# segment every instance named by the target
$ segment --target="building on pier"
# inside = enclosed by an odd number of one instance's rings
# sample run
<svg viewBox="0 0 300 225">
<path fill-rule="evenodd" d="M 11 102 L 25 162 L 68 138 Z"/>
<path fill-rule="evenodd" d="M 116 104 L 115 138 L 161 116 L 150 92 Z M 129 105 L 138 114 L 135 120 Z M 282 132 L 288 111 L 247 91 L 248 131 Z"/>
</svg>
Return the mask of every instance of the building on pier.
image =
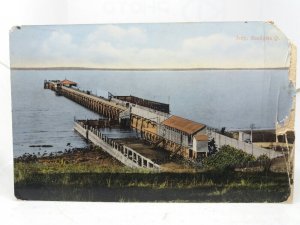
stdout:
<svg viewBox="0 0 300 225">
<path fill-rule="evenodd" d="M 193 137 L 193 151 L 190 153 L 193 155 L 189 156 L 192 158 L 203 157 L 201 156 L 206 157 L 208 154 L 208 136 L 205 134 L 198 134 Z"/>
<path fill-rule="evenodd" d="M 192 146 L 193 138 L 195 135 L 200 134 L 206 134 L 206 126 L 203 124 L 193 121 L 177 116 L 174 115 L 169 118 L 165 120 L 159 125 L 158 134 L 178 144 L 180 144 L 184 146 Z"/>
<path fill-rule="evenodd" d="M 181 150 L 183 157 L 194 159 L 199 157 L 203 153 L 207 154 L 208 150 L 208 139 L 206 135 L 207 131 L 206 130 L 206 125 L 193 121 L 174 115 L 169 118 L 165 120 L 160 124 L 158 126 L 157 132 L 159 136 L 161 136 L 165 139 L 174 143 L 180 146 L 179 150 Z"/>
<path fill-rule="evenodd" d="M 77 87 L 77 83 L 76 82 L 65 79 L 65 80 L 60 81 L 61 84 L 66 87 Z"/>
</svg>

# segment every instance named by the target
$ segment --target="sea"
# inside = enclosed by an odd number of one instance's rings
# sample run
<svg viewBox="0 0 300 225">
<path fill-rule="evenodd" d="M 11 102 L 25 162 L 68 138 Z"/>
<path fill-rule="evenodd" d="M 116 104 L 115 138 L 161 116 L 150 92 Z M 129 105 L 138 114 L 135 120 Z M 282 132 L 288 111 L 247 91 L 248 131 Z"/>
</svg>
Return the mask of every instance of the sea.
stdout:
<svg viewBox="0 0 300 225">
<path fill-rule="evenodd" d="M 274 129 L 276 121 L 283 120 L 288 114 L 292 105 L 292 98 L 295 94 L 295 90 L 289 81 L 287 69 L 278 69 L 274 70 L 197 70 L 175 71 L 114 71 L 92 70 L 11 70 L 14 155 L 16 157 L 26 153 L 38 153 L 63 151 L 70 147 L 85 147 L 88 143 L 73 130 L 74 119 L 94 119 L 101 118 L 101 116 L 62 96 L 56 96 L 54 92 L 43 88 L 44 80 L 60 80 L 67 79 L 77 82 L 80 89 L 91 91 L 95 95 L 107 97 L 109 92 L 115 95 L 132 95 L 143 98 L 170 104 L 171 114 L 176 115 L 205 124 L 210 127 L 219 128 L 224 127 L 228 130 L 250 129 L 252 123 L 255 129 Z M 29 146 L 52 145 L 50 148 Z M 107 134 L 113 135 L 108 129 Z"/>
</svg>

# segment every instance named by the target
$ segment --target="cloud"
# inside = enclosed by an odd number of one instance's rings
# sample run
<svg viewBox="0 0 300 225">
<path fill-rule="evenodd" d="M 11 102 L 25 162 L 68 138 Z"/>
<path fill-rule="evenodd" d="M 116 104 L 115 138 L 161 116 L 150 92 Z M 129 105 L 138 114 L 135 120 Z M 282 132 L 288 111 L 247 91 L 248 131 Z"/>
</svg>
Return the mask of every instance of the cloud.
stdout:
<svg viewBox="0 0 300 225">
<path fill-rule="evenodd" d="M 155 39 L 145 30 L 132 26 L 121 27 L 116 25 L 103 25 L 87 34 L 83 34 L 82 38 L 77 38 L 71 33 L 61 30 L 52 31 L 49 36 L 40 43 L 38 43 L 35 49 L 39 49 L 36 54 L 36 64 L 40 64 L 48 66 L 70 66 L 103 67 L 134 68 L 173 68 L 216 67 L 244 67 L 283 66 L 285 57 L 281 53 L 287 52 L 286 39 L 281 39 L 276 42 L 250 41 L 252 40 L 245 41 L 237 40 L 234 35 L 219 33 L 213 33 L 209 35 L 188 35 L 184 38 L 180 38 L 177 45 L 164 45 L 163 42 L 158 45 L 159 39 Z M 274 35 L 277 33 L 272 30 L 268 34 Z"/>
<path fill-rule="evenodd" d="M 40 65 L 51 66 L 55 65 L 59 66 L 63 66 L 67 65 L 71 63 L 74 64 L 80 62 L 79 56 L 82 52 L 79 46 L 73 42 L 73 38 L 72 35 L 63 31 L 53 31 L 48 38 L 43 41 L 40 45 L 38 56 L 36 59 L 35 63 Z"/>
<path fill-rule="evenodd" d="M 216 50 L 227 50 L 232 47 L 236 44 L 233 37 L 231 36 L 219 34 L 211 34 L 213 35 L 206 36 L 202 36 L 190 38 L 185 39 L 183 42 L 183 48 L 187 51 L 206 51 L 204 52 L 211 51 L 209 52 Z"/>
<path fill-rule="evenodd" d="M 126 42 L 130 41 L 135 42 L 142 43 L 146 42 L 147 39 L 145 31 L 141 29 L 135 27 L 123 28 L 119 26 L 113 25 L 105 25 L 98 28 L 98 29 L 91 33 L 87 36 L 87 42 L 96 42 L 99 40 L 104 40 L 108 41 L 112 40 L 122 42 Z"/>
<path fill-rule="evenodd" d="M 193 65 L 197 65 L 207 67 L 244 67 L 248 68 L 255 67 L 270 67 L 285 66 L 285 59 L 288 48 L 286 39 L 282 38 L 277 40 L 273 39 L 268 41 L 261 40 L 257 41 L 252 40 L 250 35 L 247 40 L 237 40 L 236 36 L 225 34 L 221 34 L 213 34 L 206 36 L 193 37 L 184 40 L 181 54 L 186 55 L 185 59 L 190 59 Z M 272 31 L 272 35 L 276 35 L 276 33 Z"/>
</svg>

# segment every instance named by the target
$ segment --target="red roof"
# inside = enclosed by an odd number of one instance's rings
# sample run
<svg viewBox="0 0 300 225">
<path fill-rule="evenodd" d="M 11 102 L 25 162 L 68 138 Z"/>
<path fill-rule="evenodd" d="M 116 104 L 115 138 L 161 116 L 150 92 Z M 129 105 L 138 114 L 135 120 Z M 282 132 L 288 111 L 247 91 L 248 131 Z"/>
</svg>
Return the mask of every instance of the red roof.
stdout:
<svg viewBox="0 0 300 225">
<path fill-rule="evenodd" d="M 63 80 L 60 82 L 64 85 L 77 85 L 77 83 L 66 79 L 64 80 Z"/>
<path fill-rule="evenodd" d="M 198 131 L 201 130 L 206 127 L 205 125 L 200 123 L 189 120 L 181 117 L 175 116 L 174 115 L 164 121 L 163 122 L 164 125 L 170 127 L 171 127 L 184 132 L 188 134 L 193 134 Z"/>
<path fill-rule="evenodd" d="M 195 136 L 196 141 L 208 141 L 208 136 L 203 134 L 199 134 Z"/>
</svg>

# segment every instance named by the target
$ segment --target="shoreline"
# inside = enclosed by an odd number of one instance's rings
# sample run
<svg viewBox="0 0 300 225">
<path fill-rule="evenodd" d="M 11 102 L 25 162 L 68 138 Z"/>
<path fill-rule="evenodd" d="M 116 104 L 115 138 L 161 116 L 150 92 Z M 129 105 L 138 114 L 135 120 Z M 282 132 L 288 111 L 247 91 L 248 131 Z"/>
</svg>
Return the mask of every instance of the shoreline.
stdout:
<svg viewBox="0 0 300 225">
<path fill-rule="evenodd" d="M 39 156 L 35 154 L 26 153 L 18 157 L 14 158 L 14 163 L 22 163 L 29 164 L 31 163 L 40 164 L 44 166 L 53 166 L 57 164 L 57 166 L 82 164 L 83 165 L 98 165 L 102 167 L 123 168 L 125 166 L 105 152 L 100 148 L 91 144 L 83 148 L 75 148 L 65 149 L 65 151 L 52 152 Z"/>
</svg>

